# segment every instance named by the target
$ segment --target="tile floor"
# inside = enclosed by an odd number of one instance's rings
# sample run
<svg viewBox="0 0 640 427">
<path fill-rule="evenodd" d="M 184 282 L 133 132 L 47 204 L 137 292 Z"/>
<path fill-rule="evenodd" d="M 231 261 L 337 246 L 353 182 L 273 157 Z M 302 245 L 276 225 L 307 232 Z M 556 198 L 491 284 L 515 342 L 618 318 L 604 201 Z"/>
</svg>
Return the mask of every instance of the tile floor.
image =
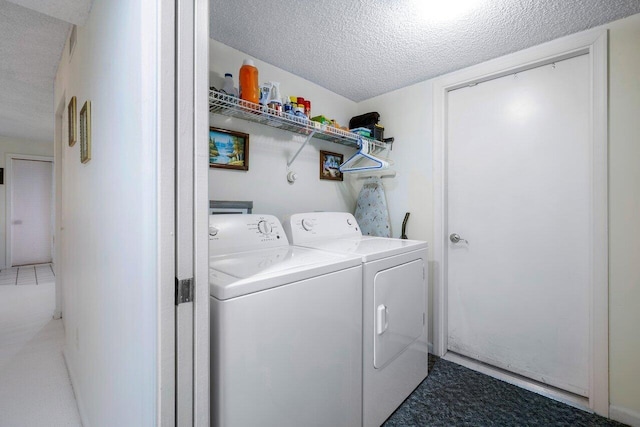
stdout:
<svg viewBox="0 0 640 427">
<path fill-rule="evenodd" d="M 63 356 L 64 334 L 62 319 L 52 319 L 55 306 L 55 278 L 51 265 L 40 265 L 0 270 L 0 426 L 22 427 L 43 426 L 52 427 L 56 426 L 69 427 L 81 426 L 80 417 Z"/>
<path fill-rule="evenodd" d="M 41 264 L 43 265 L 30 266 L 14 267 L 0 270 L 0 286 L 5 285 L 37 285 L 56 281 L 52 266 L 51 264 Z"/>
</svg>

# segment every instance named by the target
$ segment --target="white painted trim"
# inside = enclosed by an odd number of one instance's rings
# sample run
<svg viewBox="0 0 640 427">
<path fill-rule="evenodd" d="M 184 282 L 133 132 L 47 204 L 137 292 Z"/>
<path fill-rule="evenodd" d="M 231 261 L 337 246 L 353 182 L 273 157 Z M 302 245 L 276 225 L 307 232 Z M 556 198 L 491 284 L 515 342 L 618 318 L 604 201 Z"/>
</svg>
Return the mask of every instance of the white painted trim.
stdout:
<svg viewBox="0 0 640 427">
<path fill-rule="evenodd" d="M 191 0 L 176 0 L 176 135 L 175 170 L 176 190 L 175 194 L 176 212 L 175 234 L 176 238 L 176 280 L 195 279 L 194 240 L 195 234 L 194 213 L 194 156 L 195 142 L 194 125 L 196 112 L 194 100 L 195 92 L 195 2 Z M 186 302 L 176 308 L 176 425 L 194 425 L 194 352 L 193 341 L 194 335 L 193 302 Z"/>
<path fill-rule="evenodd" d="M 446 160 L 445 156 L 447 96 L 448 91 L 473 83 L 500 77 L 504 75 L 585 53 L 590 55 L 592 83 L 591 118 L 592 173 L 593 179 L 592 202 L 592 245 L 591 252 L 592 262 L 590 346 L 590 386 L 589 407 L 598 414 L 608 416 L 609 405 L 608 350 L 608 245 L 607 212 L 608 208 L 607 178 L 608 126 L 607 107 L 607 29 L 598 28 L 556 40 L 499 58 L 440 77 L 433 82 L 433 104 L 434 118 L 433 122 L 434 190 L 434 240 L 433 245 L 434 269 L 434 353 L 439 356 L 447 354 L 446 233 L 447 206 L 446 201 Z"/>
<path fill-rule="evenodd" d="M 444 121 L 447 104 L 446 91 L 444 82 L 434 81 L 433 86 L 433 195 L 434 216 L 432 249 L 433 258 L 433 339 L 434 355 L 441 357 L 445 355 L 447 347 L 447 295 L 443 286 L 447 281 L 447 273 L 443 265 L 446 260 L 446 243 L 444 239 L 446 231 L 445 219 L 447 215 L 444 193 L 446 186 L 444 143 L 446 126 Z"/>
<path fill-rule="evenodd" d="M 157 322 L 158 326 L 157 335 L 157 401 L 156 414 L 158 426 L 176 426 L 176 413 L 175 409 L 176 395 L 175 298 L 175 23 L 175 0 L 159 0 L 157 22 L 157 55 L 156 59 L 157 81 L 157 116 L 155 125 L 157 130 L 157 220 L 157 240 L 158 244 L 157 261 L 157 295 L 158 299 Z"/>
<path fill-rule="evenodd" d="M 208 215 L 209 199 L 208 195 L 209 175 L 209 147 L 204 141 L 208 141 L 209 123 L 208 96 L 209 80 L 209 0 L 195 0 L 194 45 L 194 140 L 194 226 L 195 230 L 194 243 L 194 278 L 195 282 L 194 305 L 194 426 L 208 427 L 210 418 L 209 392 L 210 388 L 209 302 L 208 259 Z"/>
<path fill-rule="evenodd" d="M 591 140 L 593 157 L 592 164 L 593 193 L 592 194 L 593 230 L 591 254 L 592 275 L 590 308 L 591 312 L 591 322 L 590 407 L 597 413 L 604 416 L 609 416 L 609 318 L 608 223 L 608 31 L 603 29 L 590 46 L 590 54 L 592 74 L 592 113 L 591 117 L 592 129 Z"/>
<path fill-rule="evenodd" d="M 54 217 L 53 224 L 53 257 L 52 261 L 55 278 L 55 288 L 56 300 L 55 309 L 53 315 L 53 319 L 61 319 L 63 311 L 63 300 L 64 296 L 63 289 L 63 274 L 60 267 L 62 264 L 62 228 L 61 224 L 62 210 L 62 183 L 63 163 L 62 156 L 65 145 L 64 132 L 63 134 L 64 125 L 63 121 L 65 116 L 66 104 L 66 96 L 63 94 L 54 115 L 55 124 L 54 139 L 54 161 L 53 168 L 54 202 L 53 213 Z"/>
<path fill-rule="evenodd" d="M 640 413 L 631 410 L 626 408 L 615 406 L 617 405 L 611 405 L 609 411 L 611 419 L 622 423 L 627 424 L 633 427 L 640 427 Z"/>
<path fill-rule="evenodd" d="M 177 326 L 177 370 L 176 393 L 177 407 L 176 422 L 181 425 L 209 426 L 209 299 L 208 276 L 208 188 L 209 159 L 208 146 L 201 143 L 207 139 L 209 124 L 208 100 L 209 72 L 209 2 L 205 0 L 177 0 L 176 88 L 176 185 L 180 190 L 176 195 L 176 278 L 181 279 L 194 278 L 194 302 L 180 305 Z"/>
<path fill-rule="evenodd" d="M 24 160 L 47 161 L 52 162 L 52 196 L 54 195 L 53 190 L 53 183 L 55 180 L 54 171 L 55 169 L 54 158 L 50 156 L 44 156 L 28 155 L 7 153 L 5 156 L 5 172 L 4 170 L 5 186 L 6 209 L 5 216 L 6 220 L 5 222 L 6 250 L 5 267 L 10 269 L 11 265 L 11 211 L 12 187 L 11 183 L 12 175 L 12 160 Z M 55 204 L 55 197 L 51 199 Z M 51 207 L 55 210 L 55 205 Z"/>
</svg>

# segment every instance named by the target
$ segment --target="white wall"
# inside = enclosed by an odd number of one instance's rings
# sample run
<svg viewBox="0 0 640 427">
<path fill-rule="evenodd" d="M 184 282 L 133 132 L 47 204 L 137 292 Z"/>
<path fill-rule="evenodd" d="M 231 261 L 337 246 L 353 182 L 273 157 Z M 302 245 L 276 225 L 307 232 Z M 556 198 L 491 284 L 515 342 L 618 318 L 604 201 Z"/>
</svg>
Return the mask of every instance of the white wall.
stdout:
<svg viewBox="0 0 640 427">
<path fill-rule="evenodd" d="M 47 143 L 43 142 L 38 142 L 26 140 L 22 140 L 0 136 L 0 168 L 5 168 L 5 175 L 4 180 L 5 184 L 0 185 L 0 269 L 6 267 L 6 205 L 7 177 L 6 175 L 7 171 L 5 163 L 7 154 L 37 155 L 42 156 L 53 156 L 53 134 L 52 141 Z"/>
<path fill-rule="evenodd" d="M 385 128 L 384 137 L 395 137 L 390 157 L 393 162 L 392 167 L 397 173 L 395 178 L 383 179 L 391 223 L 392 237 L 399 238 L 401 234 L 401 226 L 406 212 L 410 212 L 406 233 L 409 239 L 428 241 L 430 245 L 429 254 L 429 283 L 433 283 L 433 273 L 431 247 L 433 239 L 433 192 L 432 125 L 433 121 L 432 94 L 432 81 L 426 81 L 366 100 L 358 104 L 358 115 L 375 110 L 381 115 L 380 122 Z M 433 330 L 433 308 L 428 310 L 428 341 L 432 344 Z M 353 191 L 356 198 L 362 183 L 354 184 Z M 429 302 L 433 303 L 433 288 L 429 286 Z"/>
<path fill-rule="evenodd" d="M 395 138 L 389 158 L 393 161 L 392 167 L 397 173 L 395 178 L 383 180 L 390 216 L 393 237 L 399 238 L 401 234 L 401 225 L 406 212 L 410 212 L 406 233 L 409 239 L 432 241 L 432 217 L 428 213 L 432 211 L 432 177 L 433 173 L 432 162 L 432 84 L 428 81 L 404 88 L 358 103 L 358 115 L 375 110 L 381 115 L 380 123 L 385 127 L 384 136 Z"/>
<path fill-rule="evenodd" d="M 84 426 L 155 425 L 157 304 L 156 275 L 156 223 L 158 214 L 156 206 L 156 36 L 156 1 L 95 0 L 86 26 L 77 28 L 77 44 L 70 60 L 67 45 L 63 52 L 55 81 L 54 105 L 67 104 L 71 96 L 76 96 L 78 113 L 87 99 L 92 102 L 92 160 L 84 165 L 80 162 L 78 141 L 73 148 L 65 143 L 62 150 L 62 169 L 63 200 L 62 247 L 59 257 L 63 275 L 65 340 L 64 352 Z M 63 119 L 63 141 L 67 141 L 66 107 Z"/>
<path fill-rule="evenodd" d="M 610 400 L 612 407 L 611 415 L 634 425 L 640 425 L 640 355 L 640 335 L 637 330 L 640 320 L 640 228 L 639 224 L 640 200 L 640 122 L 637 117 L 640 107 L 640 14 L 606 25 L 610 31 L 609 94 L 610 127 L 609 152 L 610 302 Z M 426 81 L 358 103 L 358 114 L 377 110 L 381 115 L 381 122 L 385 127 L 385 136 L 394 136 L 396 140 L 392 156 L 399 174 L 394 182 L 385 183 L 387 198 L 389 203 L 394 236 L 398 236 L 400 231 L 397 225 L 406 210 L 411 212 L 408 228 L 408 237 L 433 242 L 432 176 L 432 81 Z"/>
<path fill-rule="evenodd" d="M 315 139 L 302 151 L 290 169 L 297 173 L 298 179 L 293 185 L 287 182 L 287 162 L 304 141 L 304 136 L 249 122 L 211 113 L 210 120 L 211 126 L 250 134 L 249 171 L 211 169 L 209 176 L 209 195 L 211 200 L 250 200 L 254 202 L 254 213 L 266 213 L 275 215 L 280 218 L 291 213 L 320 210 L 353 212 L 356 202 L 349 189 L 348 179 L 342 182 L 319 179 L 319 150 L 341 153 L 349 155 L 356 150 L 341 145 Z M 259 72 L 259 82 L 274 81 L 279 82 L 282 96 L 301 96 L 312 101 L 312 116 L 322 114 L 346 126 L 356 110 L 356 103 L 301 78 L 258 60 L 254 60 Z M 243 53 L 210 39 L 210 85 L 221 88 L 225 72 L 233 73 L 236 87 L 238 83 L 238 71 L 247 56 Z"/>
<path fill-rule="evenodd" d="M 640 108 L 640 14 L 610 24 L 609 53 L 609 233 L 610 339 L 610 388 L 611 416 L 640 427 L 640 334 L 637 329 L 640 324 L 640 124 L 639 116 Z"/>
</svg>

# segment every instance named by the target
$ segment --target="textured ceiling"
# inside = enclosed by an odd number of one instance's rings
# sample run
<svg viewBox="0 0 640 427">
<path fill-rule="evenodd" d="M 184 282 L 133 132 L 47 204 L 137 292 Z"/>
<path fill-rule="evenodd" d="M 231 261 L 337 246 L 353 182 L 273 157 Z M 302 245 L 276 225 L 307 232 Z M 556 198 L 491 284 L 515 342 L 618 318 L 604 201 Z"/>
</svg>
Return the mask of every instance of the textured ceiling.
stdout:
<svg viewBox="0 0 640 427">
<path fill-rule="evenodd" d="M 355 101 L 362 100 L 439 75 L 572 33 L 640 12 L 640 0 L 351 0 L 317 0 L 313 1 L 293 0 L 211 0 L 211 37 L 223 43 L 309 80 Z M 0 0 L 0 135 L 32 140 L 53 141 L 53 80 L 71 23 L 83 26 L 88 16 L 93 0 Z M 457 6 L 463 12 L 454 18 L 436 10 L 442 4 Z"/>
<path fill-rule="evenodd" d="M 0 136 L 39 141 L 53 141 L 53 81 L 70 26 L 69 22 L 83 24 L 87 18 L 91 5 L 91 0 L 18 0 L 10 1 L 0 0 L 0 81 Z"/>
<path fill-rule="evenodd" d="M 210 0 L 210 37 L 254 57 L 295 74 L 355 101 L 359 101 L 440 75 L 640 12 L 640 0 L 331 0 L 302 1 L 298 0 Z M 441 11 L 442 5 L 450 5 L 460 13 L 452 17 L 453 12 Z"/>
</svg>

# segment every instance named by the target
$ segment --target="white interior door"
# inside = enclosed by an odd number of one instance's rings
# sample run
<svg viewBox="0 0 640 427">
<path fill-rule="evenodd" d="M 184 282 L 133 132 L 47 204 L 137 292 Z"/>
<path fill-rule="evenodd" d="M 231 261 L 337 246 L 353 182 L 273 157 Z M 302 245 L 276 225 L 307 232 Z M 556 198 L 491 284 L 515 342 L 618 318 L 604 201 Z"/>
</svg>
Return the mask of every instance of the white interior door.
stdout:
<svg viewBox="0 0 640 427">
<path fill-rule="evenodd" d="M 11 266 L 44 263 L 52 262 L 52 162 L 35 160 L 12 159 L 11 168 Z"/>
<path fill-rule="evenodd" d="M 456 243 L 449 241 L 447 270 L 448 350 L 473 358 L 583 396 L 589 395 L 590 254 L 591 250 L 591 148 L 589 143 L 590 101 L 589 56 L 585 55 L 448 92 L 447 178 L 448 234 L 457 233 L 462 239 Z"/>
</svg>

